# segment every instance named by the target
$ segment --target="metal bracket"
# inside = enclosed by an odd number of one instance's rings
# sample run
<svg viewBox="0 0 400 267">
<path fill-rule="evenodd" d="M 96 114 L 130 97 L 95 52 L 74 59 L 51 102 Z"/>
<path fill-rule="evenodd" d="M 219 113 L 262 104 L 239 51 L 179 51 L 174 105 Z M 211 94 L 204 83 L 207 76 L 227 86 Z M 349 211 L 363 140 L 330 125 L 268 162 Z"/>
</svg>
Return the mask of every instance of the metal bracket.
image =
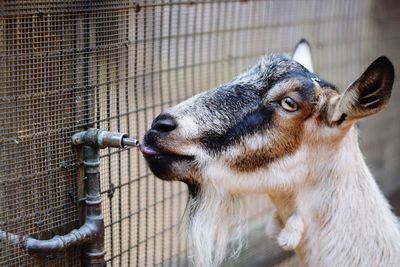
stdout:
<svg viewBox="0 0 400 267">
<path fill-rule="evenodd" d="M 82 146 L 83 152 L 83 163 L 85 171 L 85 180 L 86 196 L 85 200 L 86 206 L 86 211 L 85 222 L 79 229 L 75 229 L 65 235 L 59 236 L 57 235 L 48 240 L 40 240 L 32 238 L 28 236 L 21 236 L 0 230 L 0 240 L 5 240 L 20 247 L 30 253 L 59 252 L 73 246 L 84 245 L 83 252 L 85 261 L 85 266 L 95 267 L 105 266 L 104 257 L 105 253 L 104 246 L 104 223 L 101 206 L 100 181 L 100 172 L 99 168 L 100 164 L 99 150 L 106 147 L 123 148 L 131 146 L 138 146 L 138 140 L 131 138 L 126 134 L 122 133 L 110 132 L 103 129 L 91 129 L 74 134 L 72 138 L 72 144 Z"/>
</svg>

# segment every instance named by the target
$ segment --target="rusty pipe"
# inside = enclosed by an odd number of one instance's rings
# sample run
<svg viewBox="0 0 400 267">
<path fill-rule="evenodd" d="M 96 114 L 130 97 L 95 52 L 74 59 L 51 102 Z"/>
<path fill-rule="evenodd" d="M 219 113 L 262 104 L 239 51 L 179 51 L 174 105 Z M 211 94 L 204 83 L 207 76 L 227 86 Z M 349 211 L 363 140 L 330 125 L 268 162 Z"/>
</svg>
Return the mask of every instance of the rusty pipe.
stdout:
<svg viewBox="0 0 400 267">
<path fill-rule="evenodd" d="M 70 233 L 61 236 L 57 235 L 50 239 L 46 240 L 40 240 L 27 236 L 23 236 L 15 234 L 0 230 L 0 240 L 8 242 L 21 248 L 25 250 L 29 253 L 37 253 L 44 252 L 48 253 L 55 252 L 60 252 L 70 247 L 91 242 L 97 237 L 102 229 L 102 218 L 98 217 L 95 213 L 90 210 L 94 208 L 89 208 L 87 212 L 91 214 L 87 217 L 85 223 L 78 229 L 73 229 Z M 93 205 L 92 203 L 88 204 L 86 205 Z"/>
<path fill-rule="evenodd" d="M 60 252 L 70 247 L 83 244 L 98 243 L 102 245 L 94 245 L 95 249 L 89 249 L 89 257 L 99 258 L 99 255 L 104 255 L 104 224 L 101 209 L 100 181 L 99 168 L 100 163 L 99 156 L 99 147 L 84 146 L 84 159 L 83 163 L 85 168 L 86 198 L 86 214 L 85 223 L 78 229 L 73 229 L 70 233 L 61 236 L 57 235 L 50 239 L 46 240 L 40 240 L 33 238 L 10 233 L 0 230 L 0 240 L 8 241 L 10 243 L 18 246 L 30 253 L 43 253 Z M 103 266 L 101 265 L 86 265 L 89 266 Z"/>
<path fill-rule="evenodd" d="M 104 244 L 104 221 L 101 207 L 100 172 L 99 168 L 100 164 L 99 149 L 107 147 L 124 148 L 128 146 L 138 146 L 139 142 L 135 138 L 130 138 L 127 134 L 110 132 L 103 129 L 89 129 L 86 131 L 80 132 L 73 135 L 72 139 L 73 145 L 83 145 L 83 163 L 85 171 L 86 207 L 86 212 L 85 223 L 78 229 L 73 229 L 70 233 L 61 236 L 57 235 L 48 240 L 40 240 L 32 238 L 28 236 L 22 236 L 10 233 L 0 230 L 0 240 L 4 240 L 20 247 L 31 253 L 47 252 L 60 252 L 70 247 L 78 245 L 84 245 L 83 252 L 84 254 L 85 266 L 96 267 L 101 267 L 105 265 L 104 258 L 105 253 Z"/>
</svg>

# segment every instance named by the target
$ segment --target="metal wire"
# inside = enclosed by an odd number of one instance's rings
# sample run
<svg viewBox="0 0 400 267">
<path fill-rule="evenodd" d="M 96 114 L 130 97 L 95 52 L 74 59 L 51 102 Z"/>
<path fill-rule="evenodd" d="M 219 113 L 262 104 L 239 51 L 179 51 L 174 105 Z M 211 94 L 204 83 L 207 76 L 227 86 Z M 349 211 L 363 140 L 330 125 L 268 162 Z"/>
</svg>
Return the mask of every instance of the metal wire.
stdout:
<svg viewBox="0 0 400 267">
<path fill-rule="evenodd" d="M 69 143 L 72 134 L 89 127 L 101 127 L 141 138 L 155 116 L 163 110 L 198 92 L 219 85 L 245 69 L 262 55 L 273 52 L 289 52 L 300 38 L 306 37 L 313 46 L 315 69 L 325 78 L 344 88 L 378 55 L 387 54 L 398 68 L 399 21 L 398 5 L 370 0 L 239 1 L 185 1 L 181 0 L 125 1 L 68 1 L 55 0 L 51 1 L 0 1 L 0 230 L 45 239 L 57 234 L 64 234 L 79 225 L 83 192 L 83 174 L 76 171 L 80 160 Z M 189 262 L 185 242 L 179 233 L 180 219 L 185 209 L 187 192 L 183 184 L 162 182 L 152 176 L 137 151 L 128 149 L 114 150 L 102 150 L 101 159 L 102 196 L 106 227 L 106 259 L 109 266 L 188 266 Z M 4 241 L 0 241 L 0 266 L 80 266 L 80 249 L 71 249 L 62 254 L 33 257 L 26 254 L 17 247 Z M 380 142 L 400 135 L 399 125 L 392 122 L 400 112 L 399 108 L 392 105 L 387 115 L 382 115 L 380 121 L 392 125 L 392 130 L 379 137 L 366 135 L 365 146 L 371 155 L 384 150 L 378 146 Z M 263 236 L 263 219 L 270 206 L 265 197 L 248 197 L 249 219 L 257 236 Z M 235 261 L 229 260 L 225 266 L 242 266 L 258 252 L 272 258 L 276 249 L 268 239 L 255 240 L 258 250 L 251 246 Z M 382 167 L 379 156 L 372 156 L 372 166 L 386 179 L 381 182 L 389 188 L 399 188 L 392 181 L 399 170 L 396 164 Z M 398 152 L 390 152 L 391 160 L 400 160 Z M 374 125 L 366 124 L 366 128 L 373 132 Z M 395 87 L 393 99 L 400 99 Z"/>
</svg>

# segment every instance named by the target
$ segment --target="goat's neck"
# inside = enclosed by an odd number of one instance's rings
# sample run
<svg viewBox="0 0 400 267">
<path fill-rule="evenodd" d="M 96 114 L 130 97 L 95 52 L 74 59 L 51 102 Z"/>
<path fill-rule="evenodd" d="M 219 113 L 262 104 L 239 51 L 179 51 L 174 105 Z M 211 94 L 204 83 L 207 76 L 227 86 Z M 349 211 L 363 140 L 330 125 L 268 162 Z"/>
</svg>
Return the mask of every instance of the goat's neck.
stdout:
<svg viewBox="0 0 400 267">
<path fill-rule="evenodd" d="M 334 153 L 329 153 L 323 149 L 314 159 L 310 158 L 315 165 L 310 171 L 303 184 L 290 191 L 270 194 L 272 200 L 276 206 L 283 222 L 295 211 L 300 215 L 305 225 L 305 229 L 301 243 L 296 252 L 308 266 L 399 266 L 400 262 L 400 234 L 397 220 L 391 211 L 387 202 L 378 188 L 364 161 L 358 145 L 356 129 L 351 129 L 344 138 Z"/>
</svg>

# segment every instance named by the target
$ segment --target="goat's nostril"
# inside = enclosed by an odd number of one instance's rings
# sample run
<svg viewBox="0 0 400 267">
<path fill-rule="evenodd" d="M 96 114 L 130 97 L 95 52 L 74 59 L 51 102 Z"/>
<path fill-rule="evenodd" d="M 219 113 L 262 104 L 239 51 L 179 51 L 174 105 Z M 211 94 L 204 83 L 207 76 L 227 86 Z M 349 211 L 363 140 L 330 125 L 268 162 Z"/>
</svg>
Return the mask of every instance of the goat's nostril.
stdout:
<svg viewBox="0 0 400 267">
<path fill-rule="evenodd" d="M 159 132 L 170 132 L 177 128 L 177 123 L 174 119 L 170 118 L 162 118 L 164 119 L 159 119 L 154 122 L 151 128 Z"/>
</svg>

